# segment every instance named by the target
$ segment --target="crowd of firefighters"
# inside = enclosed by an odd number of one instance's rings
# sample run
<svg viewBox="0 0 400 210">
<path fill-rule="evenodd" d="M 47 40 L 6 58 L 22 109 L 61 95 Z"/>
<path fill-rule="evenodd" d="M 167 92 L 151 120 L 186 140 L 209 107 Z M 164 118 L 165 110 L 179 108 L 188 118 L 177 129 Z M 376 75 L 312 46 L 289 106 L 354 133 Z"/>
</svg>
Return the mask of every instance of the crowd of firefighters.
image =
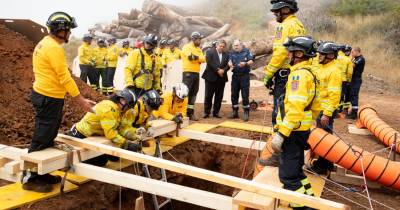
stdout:
<svg viewBox="0 0 400 210">
<path fill-rule="evenodd" d="M 249 91 L 240 87 L 248 83 L 248 73 L 254 57 L 241 44 L 240 40 L 234 41 L 234 55 L 224 55 L 223 50 L 226 44 L 222 39 L 216 42 L 214 48 L 215 57 L 204 55 L 200 47 L 202 36 L 198 31 L 192 33 L 190 42 L 180 50 L 175 40 L 158 40 L 157 35 L 149 34 L 131 50 L 130 42 L 124 41 L 121 48 L 117 47 L 115 39 L 97 39 L 97 47 L 90 47 L 93 38 L 89 35 L 84 36 L 82 45 L 79 49 L 80 78 L 86 82 L 87 78 L 94 89 L 99 90 L 110 97 L 96 104 L 82 97 L 68 70 L 61 44 L 68 42 L 70 30 L 76 27 L 75 19 L 63 12 L 56 12 L 50 16 L 47 23 L 50 33 L 36 47 L 33 56 L 33 70 L 35 74 L 32 96 L 32 102 L 36 112 L 35 119 L 35 129 L 29 153 L 53 146 L 60 125 L 65 94 L 69 93 L 87 114 L 72 127 L 68 134 L 78 138 L 84 138 L 95 135 L 105 136 L 119 147 L 135 152 L 147 145 L 140 140 L 152 135 L 148 128 L 150 120 L 160 118 L 171 120 L 179 124 L 186 115 L 194 121 L 194 105 L 199 86 L 200 64 L 206 62 L 209 68 L 223 79 L 226 72 L 232 68 L 239 91 Z M 349 45 L 338 44 L 331 41 L 316 41 L 311 37 L 295 14 L 299 9 L 295 0 L 271 0 L 272 10 L 278 23 L 276 30 L 271 59 L 265 68 L 264 83 L 274 97 L 274 108 L 272 116 L 272 122 L 275 131 L 272 137 L 272 146 L 275 153 L 269 160 L 260 160 L 260 164 L 266 165 L 277 164 L 279 168 L 279 178 L 286 189 L 313 196 L 311 185 L 303 171 L 304 159 L 304 150 L 309 148 L 307 141 L 312 126 L 320 127 L 332 134 L 335 116 L 340 112 L 345 112 L 352 119 L 357 112 L 358 106 L 358 94 L 362 80 L 361 76 L 365 63 L 359 47 L 352 49 Z M 61 177 L 47 174 L 39 175 L 33 170 L 23 172 L 23 189 L 45 192 L 51 191 L 53 184 L 61 181 Z M 182 59 L 183 67 L 182 83 L 175 84 L 170 92 L 161 93 L 161 75 L 167 64 L 177 59 Z M 127 61 L 124 70 L 126 88 L 114 94 L 113 79 L 118 57 L 125 57 Z M 318 173 L 325 173 L 333 168 L 333 164 L 322 158 L 315 160 L 311 169 Z M 91 164 L 103 165 L 113 157 L 103 155 L 86 161 Z M 291 207 L 295 209 L 306 209 L 308 208 L 291 202 Z M 237 101 L 233 106 L 233 118 L 237 117 Z M 213 58 L 218 64 L 214 69 L 210 63 Z M 243 104 L 245 112 L 248 104 Z M 98 84 L 101 76 L 102 84 Z M 216 118 L 219 113 L 213 113 Z"/>
</svg>

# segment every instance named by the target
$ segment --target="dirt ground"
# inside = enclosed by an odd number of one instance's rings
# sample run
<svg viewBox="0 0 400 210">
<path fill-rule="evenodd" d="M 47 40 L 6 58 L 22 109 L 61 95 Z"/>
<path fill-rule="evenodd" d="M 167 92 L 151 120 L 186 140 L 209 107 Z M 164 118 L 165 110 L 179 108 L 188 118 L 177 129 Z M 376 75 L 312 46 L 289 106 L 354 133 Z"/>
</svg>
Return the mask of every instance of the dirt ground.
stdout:
<svg viewBox="0 0 400 210">
<path fill-rule="evenodd" d="M 30 95 L 33 78 L 31 60 L 31 56 L 34 44 L 20 35 L 8 30 L 0 24 L 0 144 L 15 145 L 21 145 L 28 144 L 32 136 L 34 116 L 30 100 Z M 166 159 L 182 162 L 191 165 L 239 177 L 244 174 L 244 178 L 250 179 L 257 155 L 254 151 L 196 141 L 189 141 L 176 147 L 168 153 L 164 154 Z M 22 207 L 21 209 L 119 209 L 119 187 L 94 181 L 80 186 L 79 190 L 60 196 Z M 380 82 L 366 79 L 361 96 L 361 103 L 370 103 L 376 106 L 381 118 L 396 129 L 400 129 L 400 115 L 398 111 L 398 97 L 400 93 L 390 92 L 390 88 Z M 347 130 L 347 124 L 353 121 L 342 119 L 338 119 L 335 123 L 335 130 L 344 140 L 361 147 L 372 153 L 385 147 L 372 136 L 361 136 L 349 134 Z M 170 182 L 176 183 L 226 195 L 232 195 L 234 189 L 194 178 L 173 173 L 167 173 Z M 369 190 L 372 198 L 395 209 L 399 209 L 400 203 L 400 193 L 389 190 Z M 61 132 L 69 128 L 85 114 L 67 97 L 64 114 Z M 210 131 L 212 133 L 258 140 L 267 138 L 267 135 L 224 128 L 217 128 Z M 258 125 L 271 126 L 271 111 L 256 111 L 251 113 L 249 123 Z M 121 209 L 133 209 L 134 200 L 139 196 L 137 191 L 121 188 Z M 331 184 L 326 184 L 327 188 L 355 202 L 368 206 L 367 200 L 355 194 L 341 189 Z M 229 105 L 223 105 L 221 112 L 222 119 L 211 118 L 205 119 L 200 119 L 199 123 L 219 123 L 225 121 L 232 111 Z M 364 209 L 331 192 L 325 190 L 322 197 L 349 205 L 354 209 Z M 80 81 L 76 80 L 83 95 L 97 101 L 103 98 Z M 264 87 L 251 88 L 251 99 L 268 101 L 267 92 Z M 184 203 L 173 201 L 174 209 L 206 209 Z M 151 195 L 145 194 L 146 209 L 152 209 Z M 202 104 L 196 104 L 196 114 L 201 117 L 203 108 Z M 244 163 L 249 152 L 246 168 L 243 173 Z M 375 204 L 374 209 L 385 209 L 384 207 Z M 357 190 L 362 191 L 361 186 L 350 186 Z M 124 170 L 133 174 L 133 167 Z M 151 169 L 154 174 L 158 173 L 156 169 Z M 388 155 L 384 153 L 377 153 L 383 156 Z M 0 186 L 7 183 L 1 181 Z M 239 119 L 234 121 L 243 122 Z"/>
</svg>

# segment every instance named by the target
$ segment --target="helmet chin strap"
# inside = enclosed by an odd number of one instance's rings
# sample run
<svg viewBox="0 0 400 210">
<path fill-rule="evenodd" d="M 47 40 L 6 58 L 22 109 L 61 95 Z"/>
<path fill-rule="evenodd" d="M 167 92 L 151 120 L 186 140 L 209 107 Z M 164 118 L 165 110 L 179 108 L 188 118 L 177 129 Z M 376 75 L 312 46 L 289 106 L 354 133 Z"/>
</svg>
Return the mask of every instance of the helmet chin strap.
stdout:
<svg viewBox="0 0 400 210">
<path fill-rule="evenodd" d="M 52 33 L 54 36 L 62 40 L 64 40 L 65 43 L 68 43 L 69 41 L 69 39 L 67 37 L 67 31 L 63 31 L 65 32 L 64 35 L 65 36 L 60 36 L 59 33 L 61 31 L 56 32 Z"/>
</svg>

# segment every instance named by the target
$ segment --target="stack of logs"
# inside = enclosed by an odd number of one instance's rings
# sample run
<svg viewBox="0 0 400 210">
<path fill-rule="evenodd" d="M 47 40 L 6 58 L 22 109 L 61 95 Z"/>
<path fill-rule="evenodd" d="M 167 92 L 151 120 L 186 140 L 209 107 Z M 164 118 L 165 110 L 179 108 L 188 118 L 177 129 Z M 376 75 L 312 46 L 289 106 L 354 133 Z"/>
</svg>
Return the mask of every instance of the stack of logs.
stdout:
<svg viewBox="0 0 400 210">
<path fill-rule="evenodd" d="M 229 44 L 235 39 L 230 30 L 231 28 L 231 23 L 225 23 L 216 17 L 204 16 L 200 16 L 194 12 L 170 5 L 164 4 L 154 0 L 145 0 L 141 11 L 133 9 L 128 13 L 118 13 L 118 20 L 113 20 L 111 24 L 107 25 L 97 24 L 90 29 L 96 36 L 105 38 L 114 37 L 118 39 L 131 39 L 136 40 L 141 38 L 150 33 L 156 34 L 160 37 L 164 38 L 177 40 L 181 46 L 189 41 L 190 34 L 194 31 L 199 31 L 204 37 L 202 47 L 207 48 L 211 46 L 212 41 L 220 39 L 226 40 Z M 260 57 L 264 57 L 272 52 L 272 38 L 262 38 L 244 42 L 246 46 L 250 49 L 255 56 Z M 263 60 L 262 65 L 266 64 Z"/>
</svg>

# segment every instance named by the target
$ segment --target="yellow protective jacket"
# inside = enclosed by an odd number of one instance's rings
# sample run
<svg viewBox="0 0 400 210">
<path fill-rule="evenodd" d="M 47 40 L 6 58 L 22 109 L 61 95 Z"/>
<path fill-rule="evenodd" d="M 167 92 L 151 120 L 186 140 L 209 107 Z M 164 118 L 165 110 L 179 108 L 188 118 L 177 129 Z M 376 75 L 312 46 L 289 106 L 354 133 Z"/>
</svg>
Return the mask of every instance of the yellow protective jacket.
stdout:
<svg viewBox="0 0 400 210">
<path fill-rule="evenodd" d="M 115 143 L 118 147 L 122 147 L 125 143 L 126 139 L 121 135 L 119 134 L 118 127 L 120 126 L 121 120 L 122 115 L 121 110 L 117 104 L 112 101 L 108 100 L 103 100 L 94 107 L 95 113 L 89 112 L 76 124 L 76 129 L 81 133 L 87 137 L 95 135 L 104 136 L 108 139 Z"/>
<path fill-rule="evenodd" d="M 181 57 L 183 64 L 183 72 L 190 72 L 199 73 L 200 71 L 200 64 L 206 62 L 205 57 L 201 49 L 202 48 L 197 47 L 192 43 L 194 42 L 191 42 L 183 46 L 181 53 Z M 190 61 L 188 58 L 189 54 L 190 56 L 192 54 L 198 56 L 199 58 L 198 60 Z"/>
<path fill-rule="evenodd" d="M 345 82 L 351 82 L 353 71 L 353 64 L 350 57 L 346 56 L 342 51 L 339 51 L 338 54 L 337 61 L 340 66 L 342 75 L 342 81 Z"/>
<path fill-rule="evenodd" d="M 157 47 L 154 51 L 155 55 L 161 58 L 162 57 L 164 52 L 165 52 L 166 48 L 162 48 L 164 49 Z"/>
<path fill-rule="evenodd" d="M 307 34 L 303 25 L 298 18 L 294 15 L 290 15 L 281 23 L 277 25 L 275 34 L 275 38 L 273 42 L 273 51 L 271 59 L 267 66 L 266 65 L 264 69 L 267 79 L 271 79 L 277 70 L 285 68 L 289 70 L 290 66 L 288 60 L 288 53 L 283 45 L 284 42 L 290 37 L 298 36 Z"/>
<path fill-rule="evenodd" d="M 136 49 L 128 55 L 127 61 L 124 72 L 125 74 L 125 85 L 128 86 L 135 86 L 135 87 L 147 90 L 151 89 L 160 90 L 160 70 L 162 67 L 161 58 L 155 55 L 154 53 L 149 55 L 143 47 L 139 49 Z M 144 69 L 142 69 L 142 58 L 141 51 L 143 55 L 144 65 L 143 64 Z"/>
<path fill-rule="evenodd" d="M 318 77 L 320 81 L 320 88 L 321 106 L 321 110 L 323 110 L 323 114 L 329 117 L 331 117 L 333 113 L 338 107 L 340 103 L 341 96 L 342 82 L 342 78 L 340 66 L 337 62 L 337 60 L 333 60 L 333 61 L 321 66 Z"/>
<path fill-rule="evenodd" d="M 119 52 L 119 56 L 123 57 L 124 56 L 128 56 L 133 50 L 133 49 L 129 47 L 125 48 L 126 47 L 122 48 L 121 48 Z"/>
<path fill-rule="evenodd" d="M 177 102 L 173 100 L 173 93 L 169 92 L 165 93 L 160 97 L 163 99 L 163 104 L 159 107 L 158 111 L 154 111 L 154 115 L 161 118 L 168 120 L 172 120 L 174 116 L 178 113 L 181 113 L 183 117 L 186 117 L 186 111 L 188 103 L 188 98 L 186 97 L 181 103 L 177 103 Z"/>
<path fill-rule="evenodd" d="M 126 111 L 122 118 L 121 124 L 119 130 L 119 131 L 122 135 L 128 139 L 134 140 L 137 128 L 142 127 L 148 128 L 146 127 L 148 127 L 147 123 L 150 115 L 146 112 L 144 104 L 142 100 L 143 99 L 139 99 L 137 103 L 133 109 L 128 109 L 130 110 Z"/>
<path fill-rule="evenodd" d="M 45 36 L 36 46 L 33 53 L 32 59 L 33 71 L 35 80 L 33 84 L 33 89 L 38 93 L 46 96 L 60 99 L 64 99 L 67 92 L 73 97 L 77 96 L 80 94 L 79 90 L 68 69 L 68 65 L 66 59 L 65 53 L 63 47 L 58 43 L 50 36 Z"/>
<path fill-rule="evenodd" d="M 107 60 L 107 67 L 115 67 L 117 66 L 118 58 L 120 50 L 118 46 L 115 44 L 111 45 L 107 48 L 106 62 Z"/>
<path fill-rule="evenodd" d="M 96 47 L 94 50 L 95 63 L 95 68 L 106 68 L 107 66 L 107 58 L 106 60 L 107 55 L 107 51 L 108 51 L 106 47 Z"/>
<path fill-rule="evenodd" d="M 280 133 L 287 137 L 289 137 L 292 131 L 308 131 L 313 124 L 320 111 L 320 102 L 317 76 L 315 75 L 316 69 L 313 69 L 311 63 L 308 61 L 304 61 L 291 67 L 291 73 L 289 74 L 284 101 L 284 110 L 285 114 L 283 120 L 282 119 L 281 111 L 279 110 L 277 118 L 277 128 Z"/>
<path fill-rule="evenodd" d="M 93 48 L 88 44 L 84 42 L 78 49 L 78 52 L 79 64 L 86 65 L 90 65 L 92 64 L 94 60 L 93 55 Z"/>
<path fill-rule="evenodd" d="M 174 51 L 173 51 L 169 48 L 165 50 L 162 57 L 162 64 L 165 65 L 166 65 L 173 61 L 181 59 L 181 50 L 177 48 L 174 48 Z"/>
</svg>

